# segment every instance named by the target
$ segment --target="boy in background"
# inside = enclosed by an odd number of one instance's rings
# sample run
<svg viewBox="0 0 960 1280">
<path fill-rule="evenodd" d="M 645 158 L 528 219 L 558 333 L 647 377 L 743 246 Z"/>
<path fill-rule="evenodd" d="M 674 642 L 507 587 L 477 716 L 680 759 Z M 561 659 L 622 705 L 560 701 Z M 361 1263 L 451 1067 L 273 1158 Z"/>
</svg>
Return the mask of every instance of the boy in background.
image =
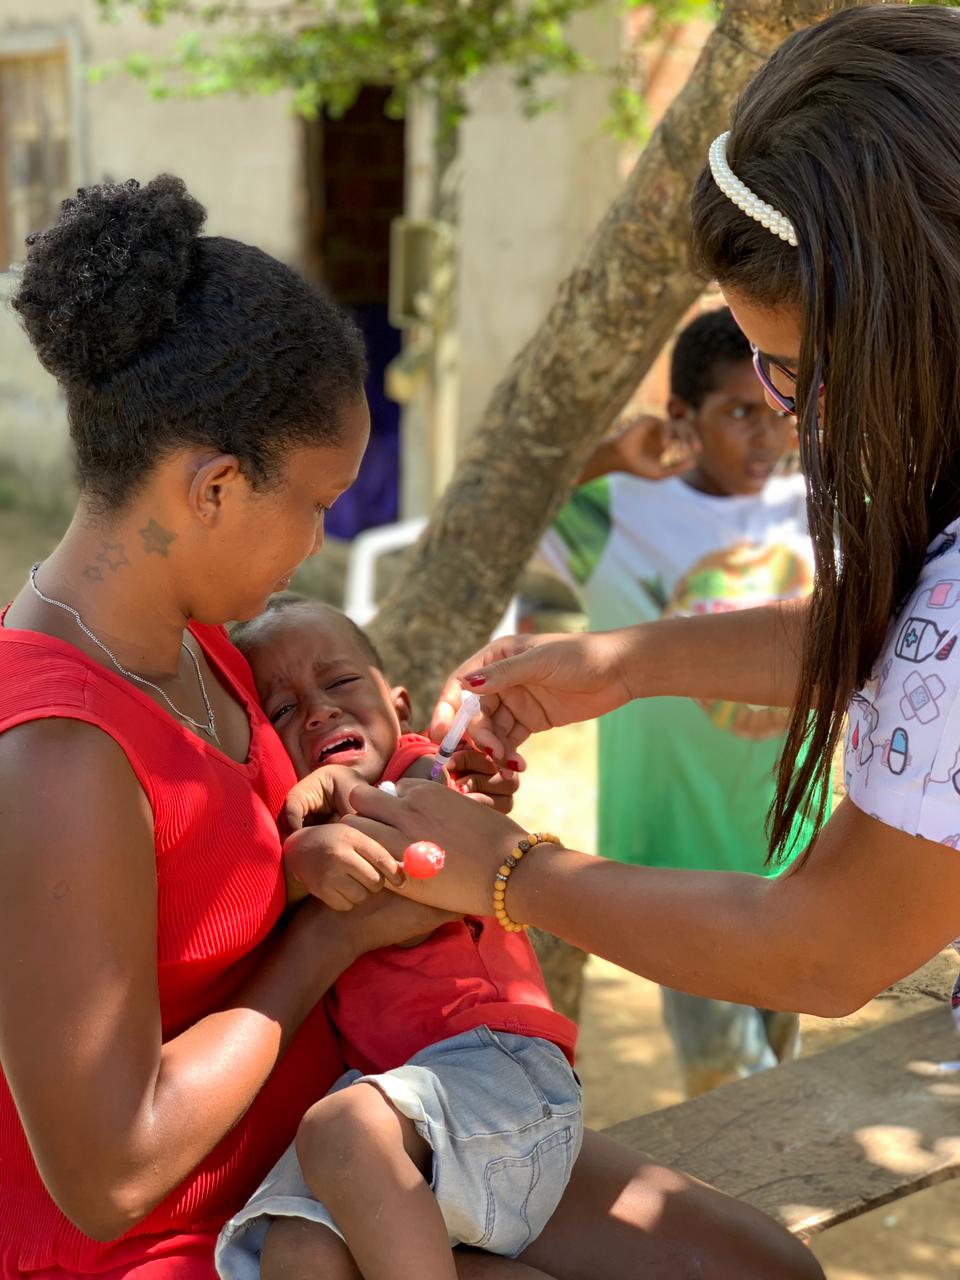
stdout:
<svg viewBox="0 0 960 1280">
<path fill-rule="evenodd" d="M 768 405 L 753 368 L 749 345 L 726 307 L 700 315 L 678 337 L 672 357 L 668 418 L 677 432 L 693 437 L 698 447 L 688 471 L 662 480 L 648 454 L 659 425 L 647 418 L 600 447 L 585 469 L 584 483 L 561 510 L 540 549 L 543 560 L 575 590 L 588 616 L 590 630 L 608 630 L 665 617 L 741 609 L 810 593 L 814 560 L 807 528 L 804 478 L 777 472 L 795 443 L 794 420 Z M 765 818 L 774 794 L 774 773 L 788 721 L 786 710 L 673 698 L 637 699 L 599 721 L 598 849 L 605 857 L 646 865 L 765 873 Z M 695 997 L 663 988 L 663 1008 L 689 1096 L 774 1065 L 796 1053 L 798 1017 Z M 810 827 L 796 831 L 795 852 L 809 843 Z"/>
</svg>

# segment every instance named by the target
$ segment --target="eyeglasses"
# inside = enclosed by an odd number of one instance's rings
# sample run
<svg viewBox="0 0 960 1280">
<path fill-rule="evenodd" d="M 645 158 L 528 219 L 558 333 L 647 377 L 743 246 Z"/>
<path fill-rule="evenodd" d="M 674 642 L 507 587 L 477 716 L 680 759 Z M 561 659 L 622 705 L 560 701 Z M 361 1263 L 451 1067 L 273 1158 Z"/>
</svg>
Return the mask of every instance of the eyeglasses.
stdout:
<svg viewBox="0 0 960 1280">
<path fill-rule="evenodd" d="M 771 370 L 775 370 L 778 374 L 787 379 L 792 385 L 796 386 L 796 374 L 763 354 L 756 345 L 751 343 L 751 348 L 754 368 L 763 387 L 782 410 L 793 417 L 797 416 L 796 397 L 782 392 L 773 381 Z"/>
</svg>

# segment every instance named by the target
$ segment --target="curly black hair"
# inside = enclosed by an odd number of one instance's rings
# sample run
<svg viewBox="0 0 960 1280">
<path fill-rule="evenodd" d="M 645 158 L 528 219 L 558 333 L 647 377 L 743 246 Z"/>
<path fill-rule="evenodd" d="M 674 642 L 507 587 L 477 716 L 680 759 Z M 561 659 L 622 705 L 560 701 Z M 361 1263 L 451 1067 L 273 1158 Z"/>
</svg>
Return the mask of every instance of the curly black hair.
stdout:
<svg viewBox="0 0 960 1280">
<path fill-rule="evenodd" d="M 30 248 L 14 305 L 43 366 L 57 378 L 65 395 L 81 491 L 101 511 L 118 511 L 163 456 L 187 446 L 210 447 L 236 456 L 249 483 L 264 489 L 275 481 L 284 455 L 293 447 L 337 443 L 344 409 L 359 399 L 367 371 L 362 335 L 351 319 L 325 293 L 261 250 L 230 239 L 199 235 L 206 213 L 178 178 L 163 174 L 142 188 L 136 180 L 85 187 L 62 204 L 59 220 L 50 230 L 28 237 Z"/>
<path fill-rule="evenodd" d="M 678 336 L 672 353 L 670 377 L 671 392 L 696 409 L 700 407 L 706 395 L 716 390 L 722 370 L 733 364 L 751 360 L 751 349 L 747 340 L 727 306 L 700 314 Z"/>
<path fill-rule="evenodd" d="M 379 652 L 367 633 L 348 615 L 330 605 L 293 592 L 283 592 L 271 597 L 263 613 L 252 619 L 234 624 L 230 630 L 230 638 L 235 647 L 243 654 L 247 654 L 269 622 L 278 612 L 287 612 L 296 609 L 307 614 L 334 614 L 346 622 L 360 649 L 376 669 L 384 671 L 384 664 Z"/>
</svg>

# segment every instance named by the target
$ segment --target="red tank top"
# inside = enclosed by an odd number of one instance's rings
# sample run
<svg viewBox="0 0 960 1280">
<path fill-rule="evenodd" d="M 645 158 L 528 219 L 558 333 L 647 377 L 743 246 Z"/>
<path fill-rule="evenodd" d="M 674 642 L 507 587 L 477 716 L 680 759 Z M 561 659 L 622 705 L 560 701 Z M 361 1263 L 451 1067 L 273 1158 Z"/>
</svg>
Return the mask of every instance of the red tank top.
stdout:
<svg viewBox="0 0 960 1280">
<path fill-rule="evenodd" d="M 35 718 L 75 718 L 100 727 L 121 746 L 154 813 L 157 881 L 157 946 L 160 1007 L 164 1037 L 169 1039 L 220 1005 L 258 964 L 258 949 L 285 907 L 276 816 L 295 777 L 285 752 L 258 705 L 248 666 L 221 629 L 196 625 L 191 630 L 223 684 L 246 709 L 251 729 L 249 760 L 241 765 L 191 734 L 148 697 L 65 642 L 37 633 L 0 628 L 0 732 Z M 99 1244 L 78 1232 L 54 1205 L 37 1172 L 8 1086 L 0 1073 L 0 1279 L 13 1280 L 28 1275 L 50 1280 L 95 1274 L 115 1280 L 144 1268 L 153 1280 L 214 1280 L 213 1245 L 221 1225 L 239 1209 L 294 1136 L 301 1117 L 342 1071 L 342 1059 L 321 1001 L 241 1121 L 179 1187 L 120 1241 Z"/>
<path fill-rule="evenodd" d="M 347 1064 L 366 1073 L 378 1073 L 400 1066 L 423 1048 L 482 1025 L 520 1035 L 541 1037 L 555 1043 L 573 1063 L 577 1025 L 553 1010 L 533 948 L 526 933 L 507 933 L 494 919 L 471 917 L 439 927 L 426 941 L 412 948 L 388 947 L 364 955 L 339 978 L 327 999 Z M 403 735 L 382 779 L 396 782 L 420 757 L 436 755 L 436 745 L 420 735 Z"/>
</svg>

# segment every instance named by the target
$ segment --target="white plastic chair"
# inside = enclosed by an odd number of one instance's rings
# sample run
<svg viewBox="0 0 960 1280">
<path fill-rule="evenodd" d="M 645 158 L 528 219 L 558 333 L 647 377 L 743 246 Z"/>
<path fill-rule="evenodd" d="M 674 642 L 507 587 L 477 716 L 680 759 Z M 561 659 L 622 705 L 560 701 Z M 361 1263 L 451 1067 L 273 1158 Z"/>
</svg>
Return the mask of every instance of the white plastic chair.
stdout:
<svg viewBox="0 0 960 1280">
<path fill-rule="evenodd" d="M 368 530 L 358 535 L 351 544 L 344 591 L 344 612 L 359 625 L 364 627 L 377 613 L 376 586 L 376 563 L 382 555 L 413 544 L 426 526 L 427 518 L 419 517 Z M 519 599 L 514 595 L 492 638 L 516 633 L 519 619 Z"/>
</svg>

